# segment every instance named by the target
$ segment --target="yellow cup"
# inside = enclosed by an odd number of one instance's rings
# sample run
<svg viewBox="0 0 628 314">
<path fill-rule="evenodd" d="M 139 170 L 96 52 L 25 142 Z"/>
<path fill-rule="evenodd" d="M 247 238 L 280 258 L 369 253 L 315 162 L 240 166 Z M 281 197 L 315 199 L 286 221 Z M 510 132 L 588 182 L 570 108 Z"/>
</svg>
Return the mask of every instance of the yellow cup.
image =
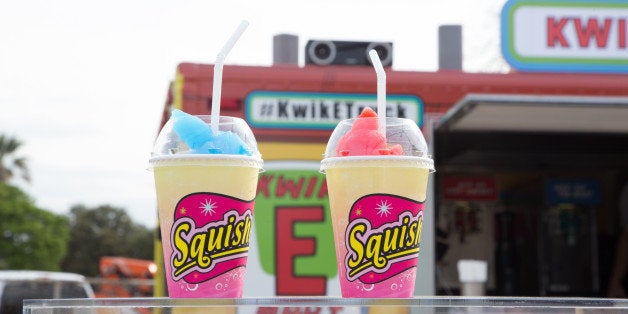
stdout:
<svg viewBox="0 0 628 314">
<path fill-rule="evenodd" d="M 221 117 L 221 127 L 232 136 L 237 133 L 240 138 L 245 138 L 238 145 L 247 145 L 245 150 L 231 147 L 231 151 L 242 151 L 250 154 L 225 154 L 219 153 L 223 143 L 205 141 L 215 137 L 202 135 L 195 127 L 210 122 L 209 117 L 201 117 L 203 122 L 194 119 L 190 125 L 183 125 L 178 135 L 175 131 L 178 127 L 169 121 L 160 132 L 150 162 L 154 174 L 168 295 L 175 298 L 238 298 L 242 296 L 254 210 L 254 202 L 259 174 L 263 164 L 250 129 L 240 118 Z M 186 119 L 192 119 L 188 116 L 182 116 Z M 181 138 L 188 139 L 185 143 Z"/>
<path fill-rule="evenodd" d="M 417 125 L 409 119 L 387 118 L 387 140 L 403 148 L 401 155 L 342 156 L 337 148 L 340 138 L 350 130 L 355 119 L 341 121 L 332 134 L 328 144 L 325 157 L 321 164 L 321 171 L 326 173 L 340 284 L 342 296 L 350 298 L 407 298 L 413 296 L 419 253 L 424 209 L 429 173 L 433 171 L 433 161 L 427 155 L 427 146 Z M 367 124 L 376 125 L 376 121 Z"/>
</svg>

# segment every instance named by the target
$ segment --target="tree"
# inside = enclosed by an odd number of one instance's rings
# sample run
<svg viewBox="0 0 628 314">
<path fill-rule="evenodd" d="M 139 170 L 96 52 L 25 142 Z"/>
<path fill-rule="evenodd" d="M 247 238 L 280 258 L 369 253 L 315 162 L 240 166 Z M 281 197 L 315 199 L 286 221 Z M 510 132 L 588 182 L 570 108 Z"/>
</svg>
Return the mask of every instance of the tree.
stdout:
<svg viewBox="0 0 628 314">
<path fill-rule="evenodd" d="M 15 138 L 1 134 L 0 135 L 0 182 L 6 183 L 14 177 L 16 171 L 21 172 L 21 178 L 27 182 L 30 182 L 30 177 L 25 157 L 14 156 L 22 144 L 20 141 Z"/>
<path fill-rule="evenodd" d="M 108 205 L 103 205 L 93 208 L 89 208 L 82 205 L 71 207 L 70 216 L 70 239 L 68 243 L 68 253 L 62 264 L 62 270 L 79 273 L 88 276 L 97 276 L 99 259 L 103 256 L 122 256 L 143 259 L 153 259 L 153 233 L 145 227 L 134 223 L 123 209 L 118 208 Z"/>
<path fill-rule="evenodd" d="M 19 188 L 0 182 L 0 269 L 27 269 L 60 271 L 61 261 L 65 255 L 69 230 L 67 218 L 36 207 L 31 199 L 23 192 Z"/>
</svg>

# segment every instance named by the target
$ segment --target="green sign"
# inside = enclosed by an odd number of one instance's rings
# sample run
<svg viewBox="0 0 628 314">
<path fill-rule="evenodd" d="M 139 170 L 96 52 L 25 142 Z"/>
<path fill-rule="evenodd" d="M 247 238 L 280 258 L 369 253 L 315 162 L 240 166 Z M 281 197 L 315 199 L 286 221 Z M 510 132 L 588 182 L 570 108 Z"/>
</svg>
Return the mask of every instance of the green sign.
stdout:
<svg viewBox="0 0 628 314">
<path fill-rule="evenodd" d="M 318 171 L 319 162 L 302 162 L 283 161 L 273 163 L 282 168 L 272 169 L 273 162 L 268 162 L 265 166 L 266 170 L 260 174 L 254 217 L 256 236 L 259 248 L 261 266 L 265 273 L 275 276 L 275 295 L 326 295 L 327 281 L 337 275 L 337 270 L 333 237 L 325 176 Z"/>
</svg>

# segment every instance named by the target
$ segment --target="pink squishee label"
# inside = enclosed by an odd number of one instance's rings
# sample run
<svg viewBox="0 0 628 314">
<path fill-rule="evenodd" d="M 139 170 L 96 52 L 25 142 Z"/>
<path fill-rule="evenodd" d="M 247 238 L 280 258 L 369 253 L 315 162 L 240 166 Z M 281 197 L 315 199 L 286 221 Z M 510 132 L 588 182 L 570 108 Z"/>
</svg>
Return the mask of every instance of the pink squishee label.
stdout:
<svg viewBox="0 0 628 314">
<path fill-rule="evenodd" d="M 345 243 L 347 251 L 344 261 L 345 280 L 350 284 L 359 284 L 363 291 L 357 296 L 363 296 L 365 292 L 374 296 L 386 295 L 389 289 L 397 289 L 389 294 L 402 297 L 405 291 L 409 290 L 411 296 L 414 286 L 414 277 L 418 263 L 423 217 L 424 204 L 407 198 L 388 194 L 372 194 L 361 197 L 350 208 L 348 224 L 345 234 Z"/>
<path fill-rule="evenodd" d="M 252 223 L 254 201 L 246 201 L 220 194 L 202 192 L 190 194 L 182 198 L 175 207 L 174 220 L 170 235 L 170 244 L 172 251 L 169 261 L 171 279 L 178 283 L 174 292 L 169 288 L 170 297 L 208 297 L 219 296 L 224 297 L 233 296 L 237 297 L 241 293 L 247 259 Z"/>
</svg>

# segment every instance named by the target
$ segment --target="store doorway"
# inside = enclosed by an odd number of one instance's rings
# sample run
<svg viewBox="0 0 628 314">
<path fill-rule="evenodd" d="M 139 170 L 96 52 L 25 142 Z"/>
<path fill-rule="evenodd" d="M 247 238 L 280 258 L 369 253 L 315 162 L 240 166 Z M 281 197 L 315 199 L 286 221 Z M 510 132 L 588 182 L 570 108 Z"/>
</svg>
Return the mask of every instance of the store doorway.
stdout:
<svg viewBox="0 0 628 314">
<path fill-rule="evenodd" d="M 443 118 L 434 131 L 434 154 L 437 167 L 435 197 L 437 237 L 436 286 L 438 294 L 459 294 L 455 265 L 458 259 L 484 259 L 489 265 L 487 295 L 563 296 L 605 296 L 613 260 L 616 239 L 620 230 L 618 203 L 619 192 L 628 174 L 628 98 L 503 95 L 469 95 L 454 106 Z"/>
</svg>

